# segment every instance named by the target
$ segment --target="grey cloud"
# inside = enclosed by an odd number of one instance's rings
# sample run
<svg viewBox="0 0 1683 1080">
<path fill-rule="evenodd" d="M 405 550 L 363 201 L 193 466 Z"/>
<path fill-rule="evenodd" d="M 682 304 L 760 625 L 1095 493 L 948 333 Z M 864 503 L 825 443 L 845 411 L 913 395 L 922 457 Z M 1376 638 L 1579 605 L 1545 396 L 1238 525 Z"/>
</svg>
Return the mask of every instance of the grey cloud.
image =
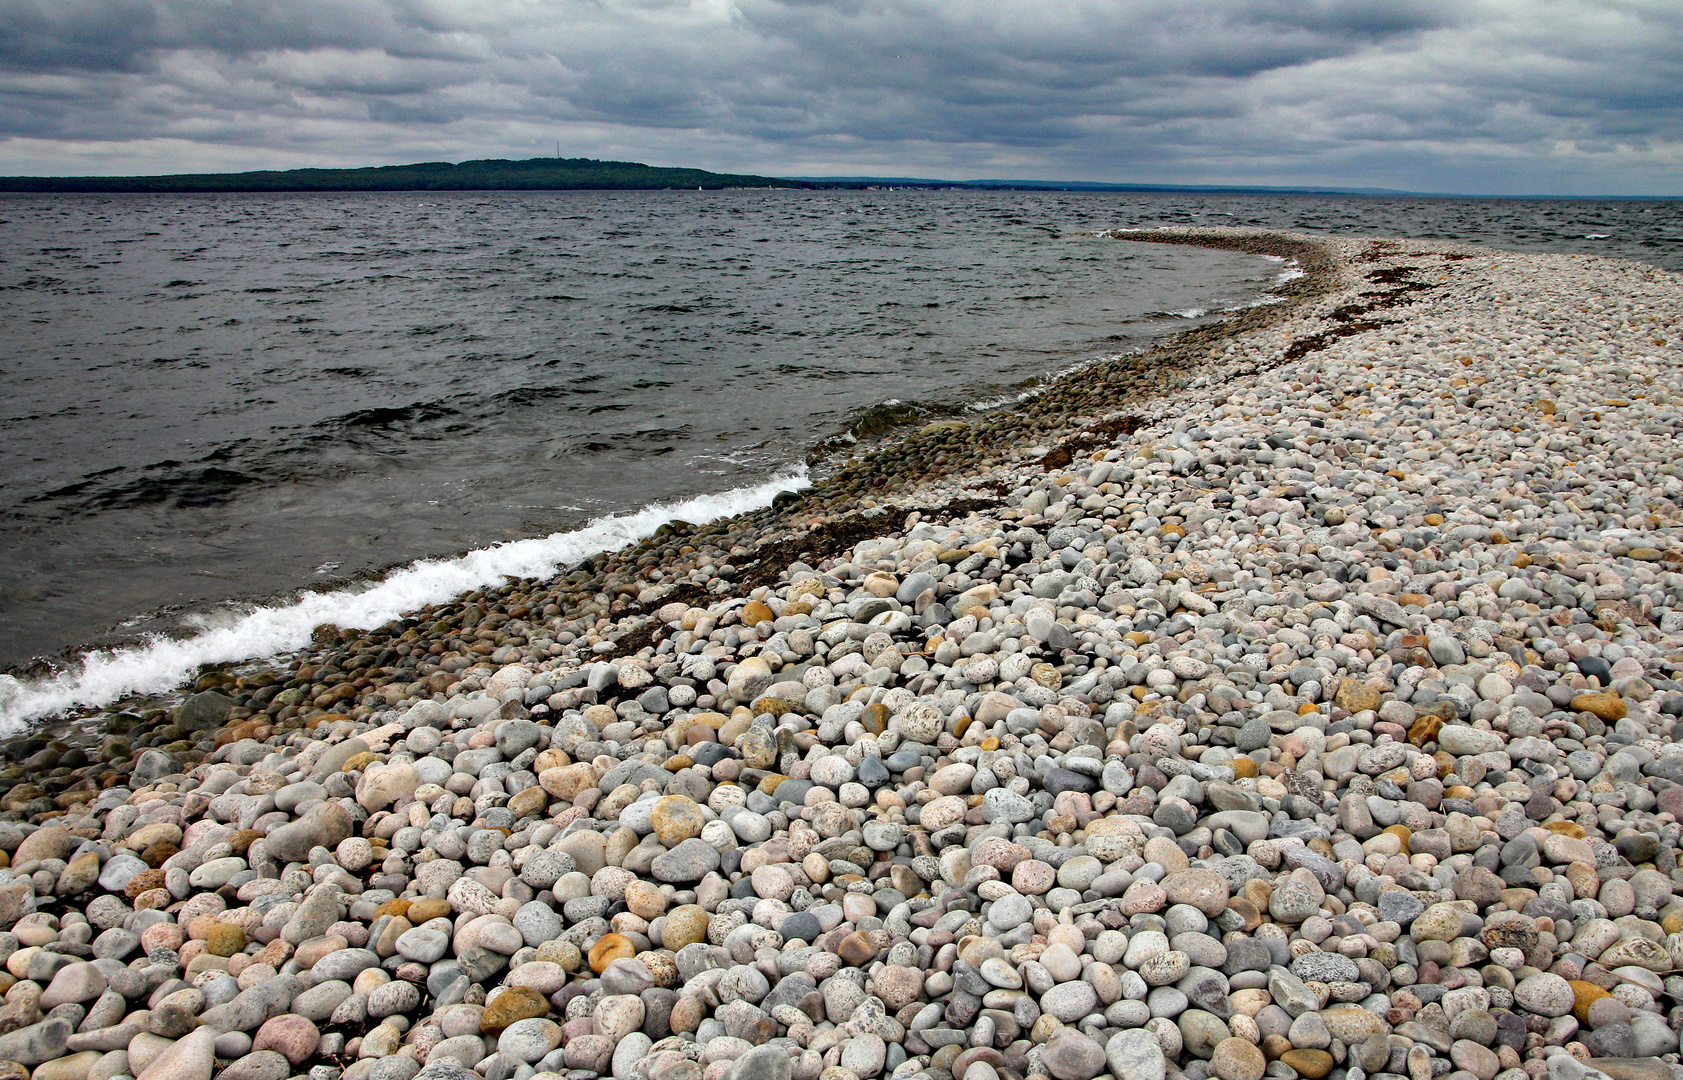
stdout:
<svg viewBox="0 0 1683 1080">
<path fill-rule="evenodd" d="M 0 0 L 0 65 L 37 70 L 141 70 L 158 52 L 176 49 L 205 49 L 235 57 L 279 49 L 381 48 L 401 56 L 426 57 L 455 54 L 444 37 L 449 25 L 405 3 L 385 0 L 39 0 Z"/>
<path fill-rule="evenodd" d="M 1032 7 L 1015 0 L 194 0 L 0 0 L 0 137 L 108 145 L 99 172 L 131 144 L 142 161 L 159 146 L 197 146 L 218 162 L 242 146 L 255 166 L 529 154 L 559 136 L 573 153 L 772 172 L 879 171 L 1177 181 L 1340 182 L 1428 188 L 1483 175 L 1504 183 L 1536 177 L 1618 186 L 1677 181 L 1683 139 L 1683 8 L 1656 0 L 1441 0 L 1074 0 Z"/>
</svg>

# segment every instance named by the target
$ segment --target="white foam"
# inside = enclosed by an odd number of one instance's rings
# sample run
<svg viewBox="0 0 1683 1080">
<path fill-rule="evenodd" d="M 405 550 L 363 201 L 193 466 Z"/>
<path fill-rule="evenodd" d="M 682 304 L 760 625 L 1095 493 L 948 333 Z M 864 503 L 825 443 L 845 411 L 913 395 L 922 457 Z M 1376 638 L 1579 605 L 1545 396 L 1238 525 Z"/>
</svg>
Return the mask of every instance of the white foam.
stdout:
<svg viewBox="0 0 1683 1080">
<path fill-rule="evenodd" d="M 46 679 L 26 681 L 0 675 L 0 733 L 16 733 L 32 720 L 76 709 L 104 706 L 130 695 L 166 693 L 189 679 L 200 665 L 231 663 L 292 652 L 307 645 L 315 628 L 327 624 L 369 630 L 423 607 L 517 578 L 547 578 L 566 565 L 640 541 L 673 519 L 702 524 L 767 506 L 778 494 L 808 486 L 807 470 L 802 466 L 785 470 L 760 484 L 667 504 L 656 504 L 628 514 L 598 518 L 578 530 L 495 545 L 451 559 L 418 561 L 372 585 L 325 592 L 303 592 L 291 603 L 228 612 L 203 622 L 201 631 L 181 639 L 152 638 L 144 645 L 86 654 L 77 668 Z"/>
<path fill-rule="evenodd" d="M 1284 267 L 1274 280 L 1276 286 L 1305 276 L 1306 272 L 1294 258 L 1285 262 Z"/>
</svg>

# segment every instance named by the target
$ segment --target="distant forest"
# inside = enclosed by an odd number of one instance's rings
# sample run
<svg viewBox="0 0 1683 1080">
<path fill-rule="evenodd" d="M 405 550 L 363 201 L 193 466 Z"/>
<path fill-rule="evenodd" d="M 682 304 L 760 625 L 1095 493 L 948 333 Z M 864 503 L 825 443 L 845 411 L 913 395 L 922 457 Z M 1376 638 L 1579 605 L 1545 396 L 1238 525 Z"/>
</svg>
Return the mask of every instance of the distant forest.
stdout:
<svg viewBox="0 0 1683 1080">
<path fill-rule="evenodd" d="M 112 177 L 0 177 L 0 192 L 153 193 L 504 190 L 631 190 L 757 188 L 809 188 L 817 185 L 762 176 L 716 173 L 698 169 L 653 167 L 642 163 L 606 161 L 583 158 L 534 158 L 520 161 L 495 159 L 347 169 L 307 169 L 231 173 Z"/>
</svg>

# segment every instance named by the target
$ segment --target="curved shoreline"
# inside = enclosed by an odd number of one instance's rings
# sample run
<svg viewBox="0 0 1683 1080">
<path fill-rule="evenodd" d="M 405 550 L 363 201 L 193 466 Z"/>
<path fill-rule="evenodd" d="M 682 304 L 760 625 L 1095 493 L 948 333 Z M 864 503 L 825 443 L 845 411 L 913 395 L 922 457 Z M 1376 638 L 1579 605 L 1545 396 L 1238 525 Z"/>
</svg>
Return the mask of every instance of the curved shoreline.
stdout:
<svg viewBox="0 0 1683 1080">
<path fill-rule="evenodd" d="M 1279 303 L 1185 332 L 1140 354 L 1078 370 L 1010 412 L 932 424 L 766 509 L 701 528 L 676 525 L 549 581 L 517 581 L 367 632 L 318 631 L 316 648 L 269 673 L 208 671 L 179 707 L 108 711 L 95 763 L 17 741 L 0 781 L 0 946 L 12 977 L 0 1057 L 82 1080 L 279 1079 L 313 1066 L 338 1080 L 559 1080 L 1023 1080 L 1324 1080 L 1450 1075 L 1462 1080 L 1673 1080 L 1683 964 L 1683 486 L 1671 447 L 1683 415 L 1683 295 L 1677 275 L 1634 264 L 1410 241 L 1329 240 L 1256 230 L 1176 229 L 1124 235 L 1295 257 L 1306 272 Z"/>
<path fill-rule="evenodd" d="M 1306 275 L 1268 290 L 1284 302 L 1247 309 L 1172 335 L 1134 354 L 1086 366 L 1035 389 L 1031 398 L 958 421 L 965 427 L 999 439 L 1019 437 L 1019 421 L 1043 432 L 1047 416 L 1055 424 L 1068 421 L 1058 388 L 1092 372 L 1106 373 L 1114 386 L 1118 372 L 1132 399 L 1150 397 L 1166 385 L 1153 369 L 1191 364 L 1206 341 L 1275 321 L 1303 297 L 1319 291 L 1325 260 L 1316 237 L 1279 235 L 1266 230 L 1234 230 L 1248 235 L 1201 240 L 1194 230 L 1153 230 L 1149 235 L 1131 231 L 1112 234 L 1121 239 L 1212 246 L 1301 262 Z M 953 424 L 939 421 L 920 432 L 898 432 L 865 444 L 854 467 L 835 469 L 818 482 L 803 486 L 801 505 L 787 513 L 768 507 L 729 519 L 698 534 L 728 546 L 755 542 L 791 524 L 798 535 L 804 514 L 824 518 L 854 500 L 883 490 L 883 463 L 921 454 L 955 456 L 946 434 Z M 11 738 L 32 744 L 42 736 L 86 749 L 95 734 L 84 721 L 114 712 L 152 712 L 179 699 L 182 692 L 155 694 L 130 692 L 111 705 L 75 707 L 66 717 L 32 716 L 33 727 Z M 288 665 L 295 670 L 310 652 L 306 649 L 270 656 L 224 661 L 205 666 L 234 672 Z M 88 668 L 68 669 L 56 676 L 17 680 L 20 685 L 43 688 L 80 679 Z M 974 456 L 958 456 L 956 460 L 926 468 L 926 476 L 955 475 L 973 464 Z M 405 612 L 405 617 L 418 618 L 453 604 L 449 600 Z M 111 650 L 92 650 L 87 656 L 121 658 L 136 650 L 133 646 Z M 600 583 L 605 588 L 622 588 L 629 579 L 623 574 Z M 683 503 L 703 503 L 720 496 L 698 496 Z M 627 515 L 617 515 L 591 525 L 610 525 Z M 495 594 L 513 591 L 505 587 L 479 591 Z M 650 547 L 645 541 L 634 547 L 639 554 Z M 1059 403 L 1038 400 L 1058 396 Z M 586 588 L 574 594 L 601 591 Z"/>
</svg>

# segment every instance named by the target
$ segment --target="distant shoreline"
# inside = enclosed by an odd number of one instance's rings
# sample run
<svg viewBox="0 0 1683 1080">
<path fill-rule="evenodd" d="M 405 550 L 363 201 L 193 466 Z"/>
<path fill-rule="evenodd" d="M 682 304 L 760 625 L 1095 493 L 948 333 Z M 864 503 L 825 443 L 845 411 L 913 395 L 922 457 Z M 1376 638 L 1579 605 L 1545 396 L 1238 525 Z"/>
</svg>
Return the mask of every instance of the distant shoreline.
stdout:
<svg viewBox="0 0 1683 1080">
<path fill-rule="evenodd" d="M 1002 179 L 948 180 L 916 177 L 820 176 L 778 177 L 650 166 L 643 163 L 548 157 L 521 160 L 495 159 L 336 169 L 319 168 L 118 176 L 0 176 L 0 194 L 167 194 L 449 191 L 684 190 L 770 189 L 789 190 L 921 190 L 1077 192 L 1134 194 L 1249 195 L 1440 199 L 1678 202 L 1683 196 L 1507 194 L 1428 192 L 1368 187 L 1120 183 Z"/>
<path fill-rule="evenodd" d="M 458 163 L 441 162 L 351 169 L 317 169 L 106 177 L 0 177 L 0 193 L 165 194 L 355 192 L 366 191 L 627 190 L 663 190 L 749 188 L 805 189 L 814 185 L 768 177 L 577 158 L 535 158 L 522 161 L 493 159 Z"/>
</svg>

